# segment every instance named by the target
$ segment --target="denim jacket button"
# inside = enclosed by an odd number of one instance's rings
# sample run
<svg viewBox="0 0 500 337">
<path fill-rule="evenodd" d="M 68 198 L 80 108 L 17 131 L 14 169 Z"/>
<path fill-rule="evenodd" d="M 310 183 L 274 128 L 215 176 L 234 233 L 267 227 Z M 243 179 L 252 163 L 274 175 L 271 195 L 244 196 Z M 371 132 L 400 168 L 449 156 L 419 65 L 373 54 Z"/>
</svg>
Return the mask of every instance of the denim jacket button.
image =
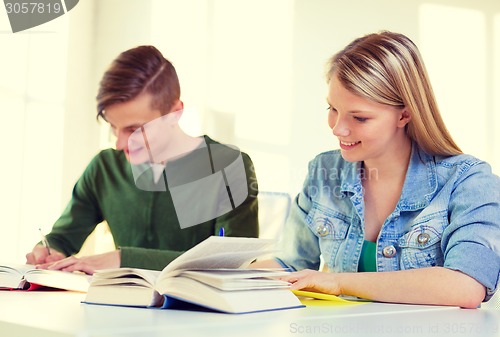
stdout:
<svg viewBox="0 0 500 337">
<path fill-rule="evenodd" d="M 394 257 L 396 254 L 396 248 L 392 245 L 384 247 L 383 252 L 383 256 L 389 258 Z"/>
<path fill-rule="evenodd" d="M 330 232 L 329 226 L 322 224 L 317 226 L 316 229 L 317 234 L 322 237 L 327 236 Z"/>
<path fill-rule="evenodd" d="M 429 240 L 430 239 L 430 235 L 426 233 L 422 233 L 417 236 L 417 243 L 422 245 L 426 244 Z"/>
</svg>

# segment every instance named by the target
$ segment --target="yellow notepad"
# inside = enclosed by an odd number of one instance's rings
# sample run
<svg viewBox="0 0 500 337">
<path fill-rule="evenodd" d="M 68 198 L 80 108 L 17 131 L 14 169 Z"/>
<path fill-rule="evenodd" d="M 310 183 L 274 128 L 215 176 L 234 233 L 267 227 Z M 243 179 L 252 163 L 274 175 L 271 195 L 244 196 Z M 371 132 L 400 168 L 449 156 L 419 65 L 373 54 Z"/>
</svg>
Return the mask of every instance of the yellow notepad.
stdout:
<svg viewBox="0 0 500 337">
<path fill-rule="evenodd" d="M 307 306 L 327 306 L 344 305 L 365 303 L 368 301 L 364 300 L 348 300 L 334 295 L 322 293 L 308 291 L 298 290 L 292 290 L 293 293 L 300 299 L 301 303 Z"/>
</svg>

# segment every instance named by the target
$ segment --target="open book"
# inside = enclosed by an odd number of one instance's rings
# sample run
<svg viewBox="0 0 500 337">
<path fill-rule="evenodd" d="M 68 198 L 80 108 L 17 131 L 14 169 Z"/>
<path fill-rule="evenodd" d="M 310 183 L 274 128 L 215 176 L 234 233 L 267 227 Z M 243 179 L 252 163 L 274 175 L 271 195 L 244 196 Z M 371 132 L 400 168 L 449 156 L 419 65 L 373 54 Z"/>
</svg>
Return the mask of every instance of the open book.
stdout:
<svg viewBox="0 0 500 337">
<path fill-rule="evenodd" d="M 282 270 L 244 269 L 251 261 L 260 256 L 269 253 L 275 241 L 253 238 L 225 237 L 212 236 L 189 250 L 170 263 L 161 271 L 157 271 L 133 268 L 123 268 L 100 270 L 94 274 L 85 301 L 85 303 L 145 307 L 170 308 L 179 308 L 193 305 L 228 313 L 241 313 L 290 308 L 303 307 L 299 300 L 289 289 L 289 284 L 275 278 L 287 272 Z"/>
<path fill-rule="evenodd" d="M 50 270 L 36 269 L 35 265 L 9 264 L 0 264 L 0 289 L 36 290 L 41 286 L 82 292 L 86 292 L 89 286 L 90 280 L 90 276 L 85 274 L 60 271 L 56 270 Z"/>
</svg>

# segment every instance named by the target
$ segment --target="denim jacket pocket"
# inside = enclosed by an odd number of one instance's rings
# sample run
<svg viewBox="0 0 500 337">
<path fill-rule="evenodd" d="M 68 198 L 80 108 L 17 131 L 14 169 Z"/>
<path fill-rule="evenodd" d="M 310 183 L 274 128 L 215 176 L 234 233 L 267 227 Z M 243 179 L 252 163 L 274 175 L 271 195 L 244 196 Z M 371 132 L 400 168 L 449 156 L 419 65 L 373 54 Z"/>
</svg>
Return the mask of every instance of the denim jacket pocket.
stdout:
<svg viewBox="0 0 500 337">
<path fill-rule="evenodd" d="M 437 266 L 442 266 L 444 262 L 443 253 L 440 246 L 443 230 L 447 223 L 446 219 L 442 217 L 431 217 L 433 218 L 423 220 L 413 225 L 410 231 L 406 233 L 397 241 L 401 252 L 400 269 L 410 269 Z"/>
<path fill-rule="evenodd" d="M 340 246 L 345 240 L 350 227 L 350 218 L 344 214 L 317 204 L 314 204 L 307 216 L 306 221 L 308 226 L 318 239 L 324 261 L 329 265 L 332 263 L 339 250 Z"/>
</svg>

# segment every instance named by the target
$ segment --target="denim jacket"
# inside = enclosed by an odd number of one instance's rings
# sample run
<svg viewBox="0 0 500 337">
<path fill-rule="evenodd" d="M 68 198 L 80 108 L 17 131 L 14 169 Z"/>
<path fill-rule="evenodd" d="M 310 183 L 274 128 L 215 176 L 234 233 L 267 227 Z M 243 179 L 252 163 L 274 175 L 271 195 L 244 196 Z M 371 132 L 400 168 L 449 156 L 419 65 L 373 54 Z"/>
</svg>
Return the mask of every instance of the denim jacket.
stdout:
<svg viewBox="0 0 500 337">
<path fill-rule="evenodd" d="M 468 155 L 460 155 L 448 157 L 430 156 L 414 145 L 401 196 L 394 210 L 386 219 L 377 238 L 377 254 L 376 259 L 377 271 L 392 271 L 435 266 L 441 266 L 462 272 L 474 278 L 487 288 L 486 301 L 493 295 L 498 284 L 500 267 L 500 178 L 492 173 L 489 164 Z M 363 191 L 360 174 L 373 175 L 377 172 L 364 172 L 360 162 L 352 163 L 344 161 L 338 149 L 320 154 L 309 163 L 309 172 L 302 190 L 295 199 L 281 241 L 281 251 L 276 258 L 283 266 L 295 269 L 319 269 L 321 255 L 327 268 L 333 272 L 356 272 L 364 239 L 364 210 Z"/>
</svg>

